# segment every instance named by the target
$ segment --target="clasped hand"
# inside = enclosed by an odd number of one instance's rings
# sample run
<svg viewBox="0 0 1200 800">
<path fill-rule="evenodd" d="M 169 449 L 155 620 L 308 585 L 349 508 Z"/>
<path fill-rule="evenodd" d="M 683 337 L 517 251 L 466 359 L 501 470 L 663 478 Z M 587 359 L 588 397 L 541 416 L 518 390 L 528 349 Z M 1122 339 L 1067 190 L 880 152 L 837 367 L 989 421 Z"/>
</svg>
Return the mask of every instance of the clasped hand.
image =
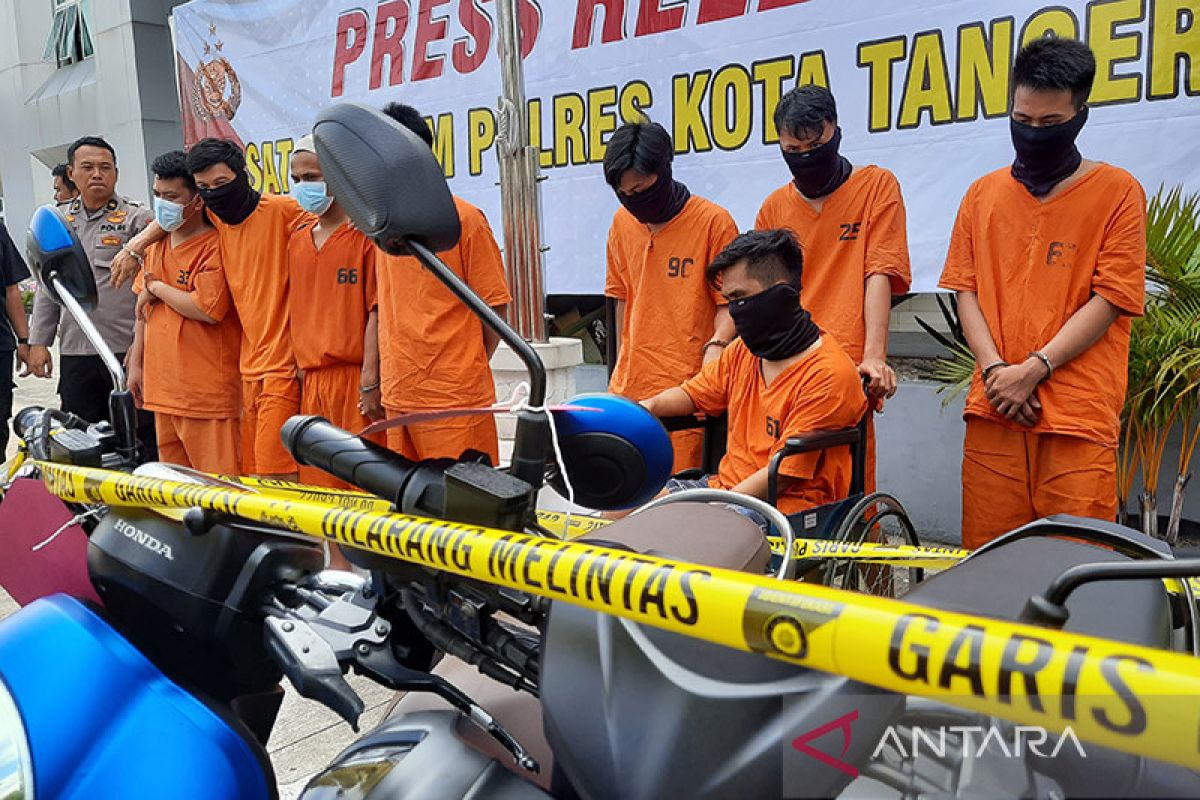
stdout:
<svg viewBox="0 0 1200 800">
<path fill-rule="evenodd" d="M 990 372 L 985 383 L 985 393 L 989 402 L 996 411 L 1005 417 L 1026 426 L 1033 426 L 1040 419 L 1042 407 L 1037 397 L 1036 391 L 1044 373 L 1041 363 L 1027 361 L 1023 364 L 997 367 Z"/>
</svg>

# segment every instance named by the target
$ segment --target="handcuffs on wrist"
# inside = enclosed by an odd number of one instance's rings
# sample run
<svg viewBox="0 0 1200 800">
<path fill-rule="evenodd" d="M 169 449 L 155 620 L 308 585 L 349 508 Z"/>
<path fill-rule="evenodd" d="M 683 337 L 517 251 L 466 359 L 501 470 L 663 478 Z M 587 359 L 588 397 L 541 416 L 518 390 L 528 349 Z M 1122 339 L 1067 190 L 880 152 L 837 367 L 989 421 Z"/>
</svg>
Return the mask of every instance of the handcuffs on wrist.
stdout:
<svg viewBox="0 0 1200 800">
<path fill-rule="evenodd" d="M 981 369 L 981 376 L 984 382 L 986 383 L 992 371 L 997 368 L 1006 366 L 1010 366 L 1007 362 L 1001 359 L 993 362 Z"/>
<path fill-rule="evenodd" d="M 144 265 L 144 256 L 139 254 L 130 248 L 127 243 L 121 246 L 121 251 L 125 252 L 131 257 L 140 265 Z"/>
<path fill-rule="evenodd" d="M 1055 368 L 1053 364 L 1043 351 L 1035 350 L 1030 353 L 1026 358 L 1035 358 L 1042 362 L 1046 369 L 1046 375 L 1039 380 L 1039 383 L 1049 379 L 1053 374 Z"/>
</svg>

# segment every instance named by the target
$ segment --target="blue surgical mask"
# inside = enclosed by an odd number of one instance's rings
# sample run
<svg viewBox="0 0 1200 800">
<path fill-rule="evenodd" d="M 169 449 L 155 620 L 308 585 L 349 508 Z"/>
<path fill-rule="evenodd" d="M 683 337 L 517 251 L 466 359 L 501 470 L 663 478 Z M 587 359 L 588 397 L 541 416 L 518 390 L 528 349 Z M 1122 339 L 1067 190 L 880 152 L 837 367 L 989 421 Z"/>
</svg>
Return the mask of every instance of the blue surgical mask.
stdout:
<svg viewBox="0 0 1200 800">
<path fill-rule="evenodd" d="M 325 181 L 315 182 L 295 182 L 292 187 L 292 196 L 306 212 L 321 216 L 329 207 L 334 199 L 327 194 Z"/>
<path fill-rule="evenodd" d="M 154 211 L 156 221 L 163 230 L 169 232 L 174 231 L 181 227 L 186 220 L 184 212 L 186 206 L 157 196 L 154 200 Z"/>
</svg>

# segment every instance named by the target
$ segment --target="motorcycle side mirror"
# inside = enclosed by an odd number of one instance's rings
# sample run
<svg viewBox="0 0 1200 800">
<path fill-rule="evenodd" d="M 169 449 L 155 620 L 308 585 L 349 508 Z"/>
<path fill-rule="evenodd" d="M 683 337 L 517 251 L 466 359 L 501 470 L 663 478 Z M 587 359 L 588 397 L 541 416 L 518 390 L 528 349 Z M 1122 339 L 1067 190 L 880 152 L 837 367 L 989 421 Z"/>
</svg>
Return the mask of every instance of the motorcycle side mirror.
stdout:
<svg viewBox="0 0 1200 800">
<path fill-rule="evenodd" d="M 61 211 L 52 205 L 43 205 L 36 210 L 30 222 L 26 242 L 26 256 L 41 286 L 59 303 L 67 305 L 62 296 L 67 293 L 85 312 L 94 309 L 98 301 L 98 290 L 90 264 L 78 238 Z"/>
<path fill-rule="evenodd" d="M 436 252 L 448 250 L 457 244 L 461 233 L 460 222 L 453 199 L 441 168 L 429 147 L 411 131 L 380 112 L 361 104 L 345 103 L 327 108 L 318 115 L 313 131 L 315 146 L 328 189 L 360 231 L 373 240 L 384 251 L 394 255 L 409 254 L 408 242 L 417 242 Z"/>
<path fill-rule="evenodd" d="M 354 225 L 390 255 L 413 255 L 520 357 L 530 374 L 530 407 L 545 407 L 546 371 L 535 350 L 485 303 L 463 280 L 435 254 L 456 246 L 462 231 L 457 209 L 442 170 L 429 146 L 412 132 L 375 109 L 356 103 L 343 103 L 326 108 L 318 116 L 313 129 L 315 147 L 329 191 L 346 212 Z M 547 416 L 544 412 L 523 411 L 518 417 L 511 472 L 537 490 L 542 484 L 551 441 Z"/>
<path fill-rule="evenodd" d="M 52 205 L 43 205 L 36 210 L 29 224 L 26 243 L 26 255 L 42 289 L 67 310 L 103 361 L 113 381 L 114 389 L 109 398 L 110 417 L 118 440 L 118 454 L 129 464 L 137 460 L 136 430 L 136 411 L 133 397 L 126 387 L 124 369 L 87 314 L 98 304 L 98 289 L 90 262 L 78 238 L 62 212 Z"/>
</svg>

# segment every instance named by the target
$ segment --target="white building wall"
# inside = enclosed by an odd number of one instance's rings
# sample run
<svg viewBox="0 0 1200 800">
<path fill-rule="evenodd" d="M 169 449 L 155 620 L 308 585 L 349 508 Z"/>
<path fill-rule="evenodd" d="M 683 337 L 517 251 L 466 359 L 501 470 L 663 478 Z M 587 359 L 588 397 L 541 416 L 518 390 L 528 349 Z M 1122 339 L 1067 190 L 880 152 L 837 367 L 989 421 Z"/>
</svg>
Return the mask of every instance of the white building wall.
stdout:
<svg viewBox="0 0 1200 800">
<path fill-rule="evenodd" d="M 50 168 L 65 158 L 66 146 L 81 135 L 101 135 L 117 149 L 120 192 L 144 202 L 149 199 L 149 162 L 159 153 L 181 146 L 182 142 L 167 18 L 179 0 L 92 0 L 92 37 L 95 53 L 90 64 L 76 64 L 62 69 L 92 75 L 79 87 L 32 99 L 59 71 L 54 64 L 41 61 L 52 20 L 52 0 L 6 0 L 0 4 L 0 190 L 10 231 L 20 231 L 36 206 L 50 200 Z"/>
</svg>

